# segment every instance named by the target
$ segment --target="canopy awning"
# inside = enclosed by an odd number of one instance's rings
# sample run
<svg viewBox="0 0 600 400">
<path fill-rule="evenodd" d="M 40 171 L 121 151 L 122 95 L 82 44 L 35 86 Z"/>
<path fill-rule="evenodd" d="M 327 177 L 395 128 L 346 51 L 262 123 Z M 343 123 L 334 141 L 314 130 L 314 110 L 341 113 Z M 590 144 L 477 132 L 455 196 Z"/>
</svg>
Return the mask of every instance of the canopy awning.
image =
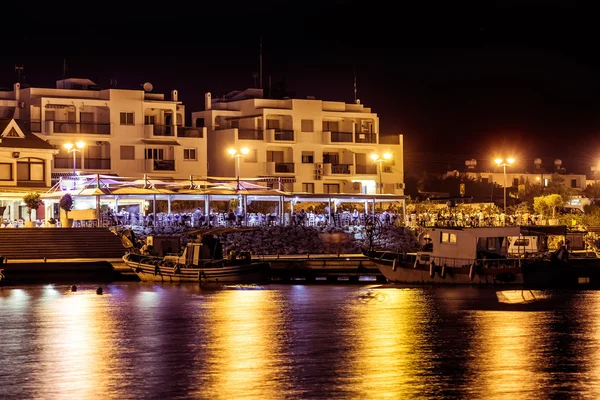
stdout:
<svg viewBox="0 0 600 400">
<path fill-rule="evenodd" d="M 150 139 L 142 139 L 142 140 L 145 144 L 156 145 L 163 145 L 178 146 L 181 144 L 175 140 L 170 140 Z"/>
</svg>

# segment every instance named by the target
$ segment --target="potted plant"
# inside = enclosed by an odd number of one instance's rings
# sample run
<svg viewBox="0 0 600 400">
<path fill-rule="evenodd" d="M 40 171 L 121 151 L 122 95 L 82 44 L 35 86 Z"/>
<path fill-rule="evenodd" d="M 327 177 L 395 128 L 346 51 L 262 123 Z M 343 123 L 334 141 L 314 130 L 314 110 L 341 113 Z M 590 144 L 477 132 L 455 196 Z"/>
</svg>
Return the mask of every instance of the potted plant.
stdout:
<svg viewBox="0 0 600 400">
<path fill-rule="evenodd" d="M 57 222 L 58 221 L 54 218 L 52 217 L 47 221 L 48 227 L 55 228 L 56 228 Z"/>
<path fill-rule="evenodd" d="M 25 227 L 29 228 L 36 227 L 36 223 L 31 218 L 31 214 L 32 210 L 37 210 L 39 206 L 43 204 L 41 200 L 41 195 L 37 192 L 28 192 L 23 198 L 28 210 L 29 221 L 25 221 Z"/>
<path fill-rule="evenodd" d="M 73 200 L 70 194 L 66 193 L 59 201 L 59 206 L 62 211 L 64 211 L 64 216 L 61 211 L 61 227 L 71 228 L 72 224 L 72 219 L 69 219 L 68 212 L 72 210 L 74 205 Z"/>
</svg>

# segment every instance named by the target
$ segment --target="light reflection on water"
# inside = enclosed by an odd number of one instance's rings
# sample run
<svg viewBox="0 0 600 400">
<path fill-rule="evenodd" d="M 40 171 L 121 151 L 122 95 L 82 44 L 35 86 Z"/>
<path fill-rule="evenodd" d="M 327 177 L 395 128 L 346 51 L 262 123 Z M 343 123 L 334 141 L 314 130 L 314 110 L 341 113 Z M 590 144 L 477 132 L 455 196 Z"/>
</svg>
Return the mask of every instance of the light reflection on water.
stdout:
<svg viewBox="0 0 600 400">
<path fill-rule="evenodd" d="M 600 291 L 570 291 L 530 293 L 505 293 L 498 297 L 493 290 L 470 288 L 406 288 L 348 285 L 270 285 L 261 290 L 200 290 L 196 285 L 165 285 L 126 283 L 106 286 L 103 295 L 96 295 L 94 286 L 83 286 L 71 293 L 68 286 L 0 287 L 0 398 L 106 398 L 293 399 L 460 398 L 485 399 L 600 398 Z"/>
</svg>

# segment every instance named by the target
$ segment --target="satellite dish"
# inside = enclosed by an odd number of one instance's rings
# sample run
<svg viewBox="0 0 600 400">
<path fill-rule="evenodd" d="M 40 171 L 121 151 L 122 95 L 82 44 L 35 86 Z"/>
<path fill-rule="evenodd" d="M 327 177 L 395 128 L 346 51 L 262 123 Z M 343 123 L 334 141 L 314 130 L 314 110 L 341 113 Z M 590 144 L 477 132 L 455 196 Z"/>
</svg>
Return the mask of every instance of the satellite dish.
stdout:
<svg viewBox="0 0 600 400">
<path fill-rule="evenodd" d="M 143 85 L 143 87 L 144 91 L 149 92 L 153 90 L 153 85 L 149 82 L 145 82 Z"/>
</svg>

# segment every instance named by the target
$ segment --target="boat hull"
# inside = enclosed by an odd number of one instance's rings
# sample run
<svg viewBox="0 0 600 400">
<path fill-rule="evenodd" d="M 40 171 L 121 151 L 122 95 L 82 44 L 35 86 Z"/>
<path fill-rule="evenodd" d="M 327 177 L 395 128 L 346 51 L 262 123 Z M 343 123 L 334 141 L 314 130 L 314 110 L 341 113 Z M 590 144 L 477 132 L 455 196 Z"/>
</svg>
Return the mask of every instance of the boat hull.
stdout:
<svg viewBox="0 0 600 400">
<path fill-rule="evenodd" d="M 127 255 L 123 257 L 124 262 L 134 271 L 141 281 L 150 282 L 163 282 L 176 283 L 189 282 L 212 283 L 256 283 L 265 282 L 270 279 L 270 264 L 266 262 L 258 262 L 244 263 L 236 265 L 226 265 L 222 263 L 212 263 L 213 266 L 206 267 L 186 266 L 177 266 L 157 265 L 144 262 L 144 259 L 136 260 L 129 259 Z"/>
<path fill-rule="evenodd" d="M 381 272 L 388 281 L 396 283 L 414 284 L 459 285 L 520 285 L 524 283 L 522 268 L 517 267 L 495 268 L 474 268 L 473 270 L 469 267 L 450 267 L 434 266 L 432 269 L 430 266 L 409 264 L 387 260 L 372 259 L 376 264 Z"/>
</svg>

